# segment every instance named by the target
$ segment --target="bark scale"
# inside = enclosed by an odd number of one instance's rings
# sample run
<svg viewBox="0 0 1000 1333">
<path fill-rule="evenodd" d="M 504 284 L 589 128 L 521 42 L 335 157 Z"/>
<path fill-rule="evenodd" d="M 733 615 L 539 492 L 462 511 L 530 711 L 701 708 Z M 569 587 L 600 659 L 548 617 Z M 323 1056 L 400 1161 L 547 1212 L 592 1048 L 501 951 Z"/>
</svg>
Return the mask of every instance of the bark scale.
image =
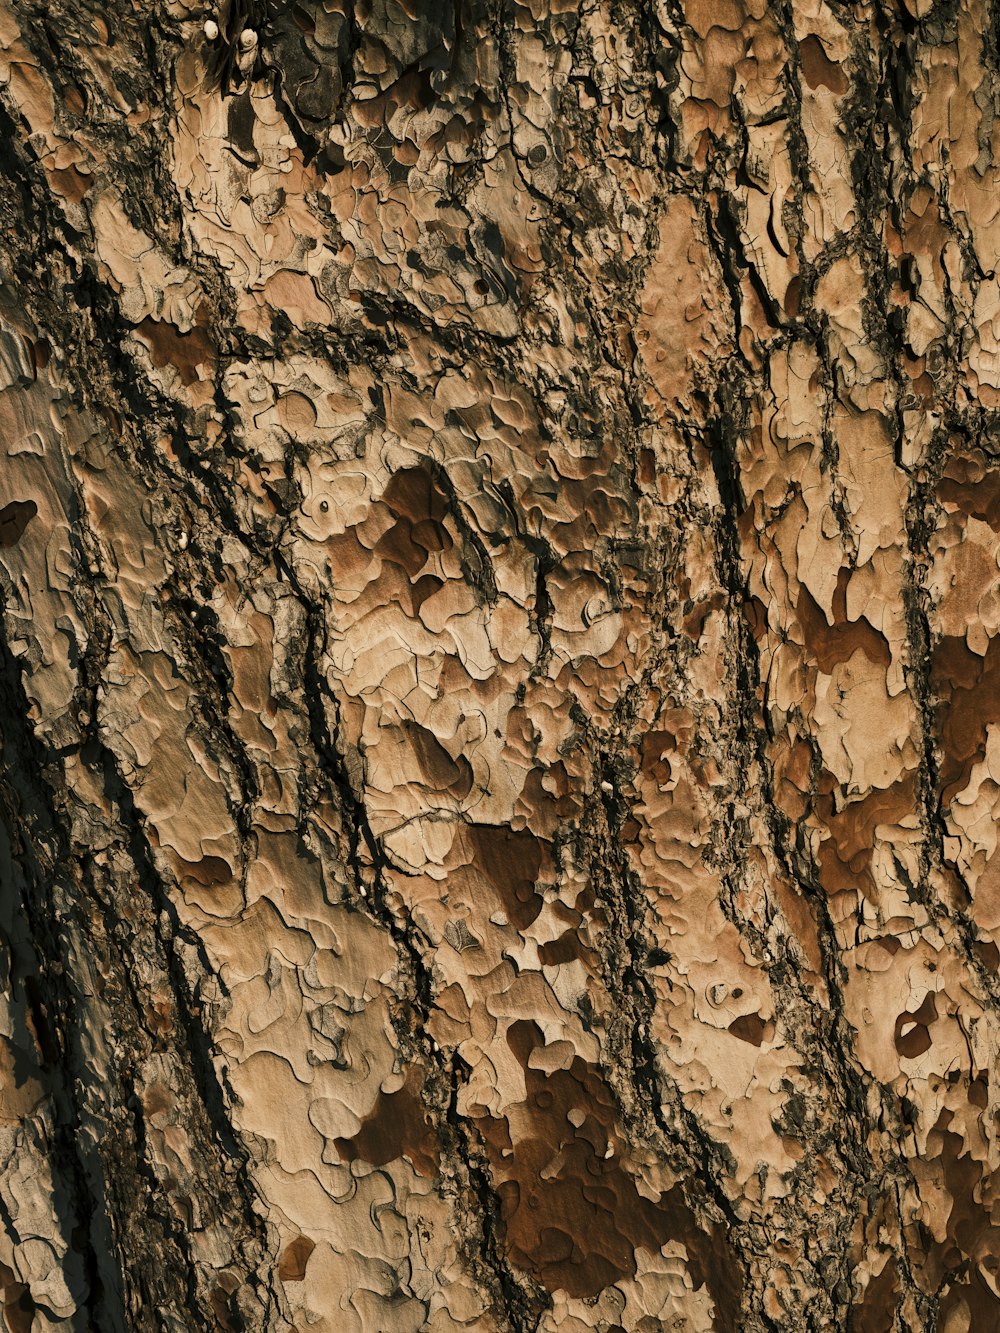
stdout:
<svg viewBox="0 0 1000 1333">
<path fill-rule="evenodd" d="M 301 0 L 296 4 L 0 0 L 0 742 L 0 1286 L 9 1333 L 49 1330 L 484 1330 L 983 1330 L 998 1322 L 997 1101 L 1000 938 L 1000 549 L 999 12 L 983 0 L 598 0 Z"/>
</svg>

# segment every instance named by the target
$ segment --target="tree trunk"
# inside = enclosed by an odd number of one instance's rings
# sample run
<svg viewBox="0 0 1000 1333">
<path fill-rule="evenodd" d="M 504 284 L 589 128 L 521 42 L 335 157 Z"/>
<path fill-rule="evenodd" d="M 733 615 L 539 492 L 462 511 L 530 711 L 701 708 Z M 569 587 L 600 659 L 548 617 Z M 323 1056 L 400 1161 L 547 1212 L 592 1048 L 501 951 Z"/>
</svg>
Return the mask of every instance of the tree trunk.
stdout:
<svg viewBox="0 0 1000 1333">
<path fill-rule="evenodd" d="M 0 602 L 0 945 L 0 1284 L 8 1333 L 309 1329 L 316 1333 L 718 1330 L 986 1331 L 1000 1325 L 997 1108 L 1000 909 L 1000 287 L 1000 8 L 989 0 L 304 0 L 229 0 L 220 12 L 176 0 L 0 0 Z"/>
</svg>

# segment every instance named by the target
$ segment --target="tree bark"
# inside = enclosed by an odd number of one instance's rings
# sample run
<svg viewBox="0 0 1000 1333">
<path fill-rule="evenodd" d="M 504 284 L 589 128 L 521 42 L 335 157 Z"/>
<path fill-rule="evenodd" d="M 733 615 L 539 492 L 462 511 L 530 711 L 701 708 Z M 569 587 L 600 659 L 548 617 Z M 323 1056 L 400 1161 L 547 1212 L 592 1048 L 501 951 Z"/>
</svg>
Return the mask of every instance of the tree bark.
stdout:
<svg viewBox="0 0 1000 1333">
<path fill-rule="evenodd" d="M 0 0 L 0 877 L 0 1286 L 9 1330 L 312 1330 L 316 1333 L 718 1330 L 984 1331 L 1000 1324 L 997 1110 L 1000 911 L 1000 287 L 1000 13 L 995 0 L 269 0 L 228 0 L 219 12 L 184 0 Z"/>
</svg>

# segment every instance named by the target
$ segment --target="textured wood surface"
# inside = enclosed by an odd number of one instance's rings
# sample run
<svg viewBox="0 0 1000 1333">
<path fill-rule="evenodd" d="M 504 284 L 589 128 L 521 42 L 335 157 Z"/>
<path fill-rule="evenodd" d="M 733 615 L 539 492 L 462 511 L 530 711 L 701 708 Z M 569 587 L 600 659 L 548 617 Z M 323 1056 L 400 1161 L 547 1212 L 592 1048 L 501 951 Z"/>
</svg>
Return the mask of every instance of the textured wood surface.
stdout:
<svg viewBox="0 0 1000 1333">
<path fill-rule="evenodd" d="M 983 1333 L 999 1326 L 1000 717 L 1000 11 L 995 0 L 315 0 L 209 8 L 176 0 L 0 0 L 0 1287 L 7 1330 L 646 1333 L 661 1329 Z"/>
</svg>

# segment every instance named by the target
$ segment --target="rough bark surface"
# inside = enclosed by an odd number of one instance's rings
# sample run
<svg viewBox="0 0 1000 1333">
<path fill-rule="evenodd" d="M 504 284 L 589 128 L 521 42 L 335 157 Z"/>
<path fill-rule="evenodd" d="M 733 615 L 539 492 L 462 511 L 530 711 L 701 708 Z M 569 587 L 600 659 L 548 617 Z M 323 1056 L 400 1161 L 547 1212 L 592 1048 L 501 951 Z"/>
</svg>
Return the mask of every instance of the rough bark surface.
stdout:
<svg viewBox="0 0 1000 1333">
<path fill-rule="evenodd" d="M 0 0 L 0 739 L 0 1285 L 7 1330 L 649 1333 L 653 1330 L 991 1330 L 999 1325 L 1000 722 L 1000 13 L 995 0 L 304 0 L 231 0 L 220 13 L 178 0 Z"/>
</svg>

